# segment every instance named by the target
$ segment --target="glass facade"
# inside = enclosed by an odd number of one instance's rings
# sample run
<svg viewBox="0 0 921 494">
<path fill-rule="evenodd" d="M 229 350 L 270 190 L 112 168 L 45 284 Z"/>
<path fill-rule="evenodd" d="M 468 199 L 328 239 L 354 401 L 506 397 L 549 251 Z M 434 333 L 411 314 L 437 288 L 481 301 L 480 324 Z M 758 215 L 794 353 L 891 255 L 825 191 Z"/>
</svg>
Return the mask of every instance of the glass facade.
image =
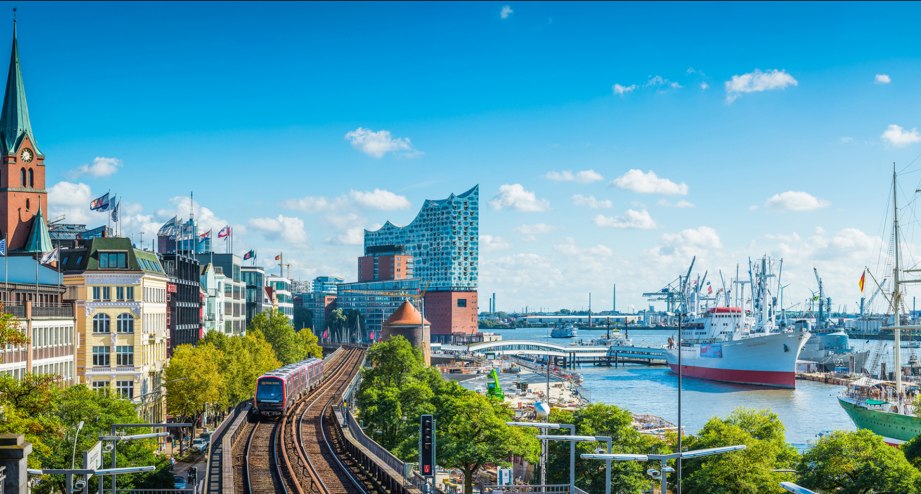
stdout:
<svg viewBox="0 0 921 494">
<path fill-rule="evenodd" d="M 414 220 L 406 227 L 398 227 L 389 222 L 376 231 L 364 231 L 364 253 L 370 254 L 369 250 L 389 246 L 402 246 L 407 254 L 413 257 L 414 276 L 423 280 L 431 291 L 453 291 L 476 290 L 478 285 L 478 185 L 462 194 L 450 196 L 446 199 L 436 201 L 427 200 Z"/>
<path fill-rule="evenodd" d="M 338 296 L 336 301 L 337 307 L 347 313 L 354 310 L 361 314 L 364 325 L 361 329 L 366 342 L 369 334 L 373 331 L 377 337 L 382 326 L 383 321 L 396 311 L 407 297 L 400 295 L 383 295 L 375 292 L 385 292 L 408 293 L 418 292 L 420 288 L 420 282 L 418 278 L 411 279 L 367 282 L 340 284 Z M 419 298 L 410 300 L 416 308 L 420 311 Z"/>
</svg>

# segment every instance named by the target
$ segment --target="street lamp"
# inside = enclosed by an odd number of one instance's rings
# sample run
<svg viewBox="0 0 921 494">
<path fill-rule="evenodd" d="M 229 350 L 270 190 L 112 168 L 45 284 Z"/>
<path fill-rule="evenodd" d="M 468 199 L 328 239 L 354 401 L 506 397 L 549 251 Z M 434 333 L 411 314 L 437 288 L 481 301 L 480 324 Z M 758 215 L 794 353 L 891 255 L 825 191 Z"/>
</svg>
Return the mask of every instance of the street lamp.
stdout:
<svg viewBox="0 0 921 494">
<path fill-rule="evenodd" d="M 659 478 L 661 482 L 661 494 L 667 494 L 667 473 L 674 470 L 667 466 L 667 461 L 674 459 L 683 459 L 696 458 L 746 449 L 746 445 L 736 445 L 731 446 L 688 451 L 661 455 L 659 454 L 636 455 L 630 454 L 581 454 L 582 459 L 596 459 L 620 461 L 651 461 L 659 460 L 661 463 L 661 468 L 659 472 Z M 801 494 L 808 494 L 808 491 L 800 493 Z"/>
<path fill-rule="evenodd" d="M 77 442 L 79 434 L 84 425 L 84 421 L 80 420 L 78 424 L 74 439 L 71 469 L 74 469 L 75 457 Z"/>
<path fill-rule="evenodd" d="M 570 470 L 570 492 L 575 493 L 575 465 L 574 442 L 606 442 L 607 446 L 607 454 L 611 454 L 612 446 L 612 437 L 608 436 L 547 435 L 546 435 L 538 435 L 536 439 L 545 440 L 568 441 L 571 445 Z M 611 459 L 606 460 L 606 473 L 605 494 L 610 494 L 611 484 Z"/>
<path fill-rule="evenodd" d="M 505 425 L 519 427 L 533 427 L 542 429 L 543 434 L 547 434 L 549 429 L 568 429 L 571 435 L 575 435 L 575 426 L 571 424 L 549 423 L 520 422 L 510 421 Z M 541 476 L 541 484 L 546 486 L 546 473 L 548 458 L 548 452 L 549 446 L 545 448 L 546 441 L 541 441 L 541 461 L 542 465 Z M 575 481 L 575 442 L 570 442 L 570 485 L 574 487 Z"/>
</svg>

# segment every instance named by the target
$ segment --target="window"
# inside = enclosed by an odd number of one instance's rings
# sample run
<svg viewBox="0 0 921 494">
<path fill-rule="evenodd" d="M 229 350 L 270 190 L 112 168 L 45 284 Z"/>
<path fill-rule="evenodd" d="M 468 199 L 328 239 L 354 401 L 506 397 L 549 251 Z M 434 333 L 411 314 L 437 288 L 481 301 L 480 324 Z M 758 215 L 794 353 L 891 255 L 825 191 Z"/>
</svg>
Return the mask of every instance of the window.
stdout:
<svg viewBox="0 0 921 494">
<path fill-rule="evenodd" d="M 457 307 L 462 308 L 468 307 L 467 306 L 467 299 L 463 298 L 459 298 L 458 300 L 457 298 Z"/>
<path fill-rule="evenodd" d="M 133 366 L 133 346 L 116 346 L 116 365 L 121 366 Z"/>
<path fill-rule="evenodd" d="M 133 381 L 116 381 L 116 392 L 119 397 L 125 399 L 131 399 L 133 396 Z"/>
<path fill-rule="evenodd" d="M 102 296 L 101 300 L 105 300 L 107 301 L 111 299 L 111 288 L 109 287 L 102 287 Z"/>
<path fill-rule="evenodd" d="M 92 388 L 93 390 L 98 392 L 105 391 L 109 390 L 110 386 L 108 381 L 93 381 L 92 384 Z"/>
<path fill-rule="evenodd" d="M 28 171 L 29 185 L 30 188 L 34 188 L 34 173 L 33 169 L 30 168 Z"/>
<path fill-rule="evenodd" d="M 93 366 L 110 366 L 110 348 L 107 346 L 93 346 Z"/>
<path fill-rule="evenodd" d="M 126 300 L 134 300 L 134 287 L 128 286 L 130 287 L 126 287 Z"/>
<path fill-rule="evenodd" d="M 131 314 L 125 313 L 121 313 L 117 318 L 117 333 L 134 333 L 134 319 Z"/>
<path fill-rule="evenodd" d="M 124 287 L 120 286 L 116 287 L 116 300 L 120 301 L 124 300 Z"/>
<path fill-rule="evenodd" d="M 21 187 L 26 187 L 26 173 L 25 168 L 21 168 L 20 173 Z"/>
<path fill-rule="evenodd" d="M 98 334 L 110 333 L 110 317 L 105 314 L 96 314 L 93 318 L 93 333 Z"/>
<path fill-rule="evenodd" d="M 102 269 L 127 269 L 127 252 L 99 252 L 99 267 Z"/>
</svg>

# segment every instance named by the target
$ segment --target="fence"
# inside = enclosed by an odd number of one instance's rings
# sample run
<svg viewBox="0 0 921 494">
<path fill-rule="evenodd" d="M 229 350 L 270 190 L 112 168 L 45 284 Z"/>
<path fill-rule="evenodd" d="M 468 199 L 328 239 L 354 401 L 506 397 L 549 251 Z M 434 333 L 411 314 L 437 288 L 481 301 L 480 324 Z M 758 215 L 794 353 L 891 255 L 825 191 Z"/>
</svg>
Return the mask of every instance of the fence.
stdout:
<svg viewBox="0 0 921 494">
<path fill-rule="evenodd" d="M 5 472 L 5 467 L 1 466 L 0 467 L 0 494 L 4 494 L 4 486 L 6 477 Z"/>
<path fill-rule="evenodd" d="M 502 485 L 488 485 L 483 487 L 482 492 L 486 494 L 530 494 L 534 493 L 549 494 L 570 494 L 570 489 L 568 484 L 561 484 L 557 485 Z M 584 491 L 576 487 L 572 494 L 588 494 Z"/>
</svg>

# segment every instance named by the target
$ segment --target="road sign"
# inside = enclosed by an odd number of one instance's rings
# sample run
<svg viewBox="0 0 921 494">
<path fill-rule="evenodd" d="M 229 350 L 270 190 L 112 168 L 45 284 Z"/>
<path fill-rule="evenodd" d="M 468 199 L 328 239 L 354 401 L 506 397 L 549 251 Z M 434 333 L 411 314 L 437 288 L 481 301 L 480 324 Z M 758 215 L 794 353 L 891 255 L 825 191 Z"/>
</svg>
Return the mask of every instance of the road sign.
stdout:
<svg viewBox="0 0 921 494">
<path fill-rule="evenodd" d="M 422 415 L 420 421 L 420 447 L 419 445 L 420 459 L 419 463 L 421 475 L 428 477 L 435 475 L 436 455 L 435 421 L 433 415 Z"/>
<path fill-rule="evenodd" d="M 102 464 L 102 441 L 97 441 L 91 448 L 83 453 L 83 468 L 90 470 L 97 470 L 101 468 Z M 93 474 L 87 474 L 84 480 L 88 480 Z"/>
</svg>

